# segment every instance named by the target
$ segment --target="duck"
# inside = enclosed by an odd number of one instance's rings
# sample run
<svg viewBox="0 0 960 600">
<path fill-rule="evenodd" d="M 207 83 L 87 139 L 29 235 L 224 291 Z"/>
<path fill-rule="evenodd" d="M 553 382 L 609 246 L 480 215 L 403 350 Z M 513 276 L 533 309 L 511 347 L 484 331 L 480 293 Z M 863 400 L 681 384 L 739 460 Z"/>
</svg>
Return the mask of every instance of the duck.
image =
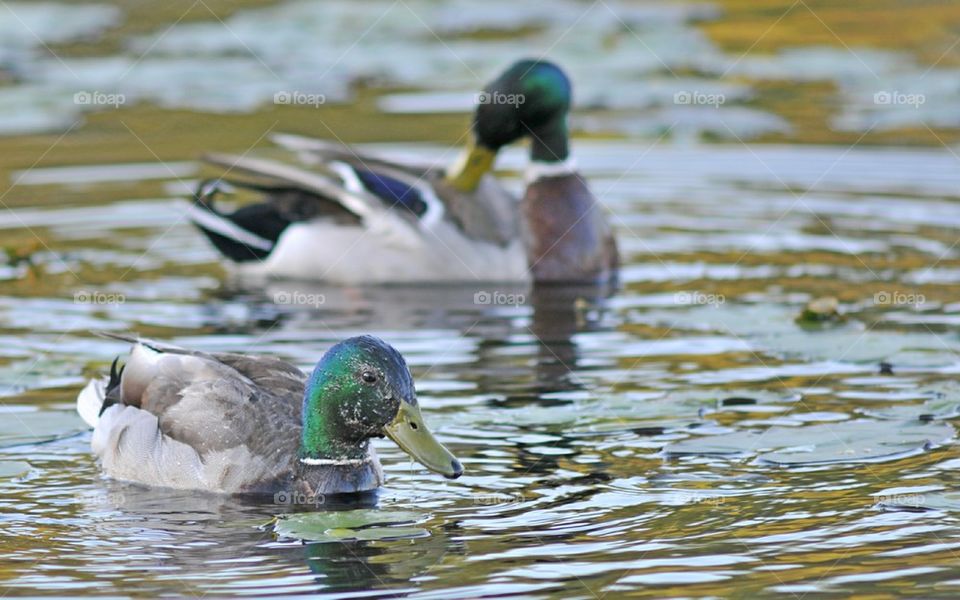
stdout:
<svg viewBox="0 0 960 600">
<path fill-rule="evenodd" d="M 567 120 L 572 101 L 572 83 L 561 67 L 542 59 L 524 59 L 513 64 L 478 93 L 468 142 L 456 161 L 447 168 L 401 162 L 358 151 L 346 145 L 288 134 L 272 135 L 273 142 L 302 159 L 296 165 L 265 158 L 209 153 L 203 160 L 225 172 L 218 178 L 200 182 L 187 214 L 237 274 L 254 278 L 298 279 L 353 284 L 448 283 L 485 281 L 518 284 L 611 281 L 619 264 L 617 245 L 606 214 L 579 171 L 571 154 Z M 531 142 L 524 195 L 518 200 L 492 174 L 497 154 L 503 147 L 525 138 Z M 240 190 L 256 193 L 259 199 L 230 212 L 220 207 L 217 198 Z"/>
<path fill-rule="evenodd" d="M 132 344 L 128 359 L 118 371 L 115 359 L 108 376 L 92 379 L 77 396 L 77 412 L 92 429 L 91 448 L 107 478 L 155 486 L 234 495 L 283 494 L 285 498 L 321 498 L 327 495 L 371 492 L 384 484 L 383 470 L 370 439 L 385 436 L 428 469 L 452 480 L 462 475 L 464 467 L 433 435 L 424 422 L 416 396 L 413 379 L 401 353 L 378 337 L 364 335 L 339 341 L 324 354 L 309 376 L 293 365 L 276 358 L 230 353 L 205 353 L 127 334 L 101 333 L 106 337 Z"/>
</svg>

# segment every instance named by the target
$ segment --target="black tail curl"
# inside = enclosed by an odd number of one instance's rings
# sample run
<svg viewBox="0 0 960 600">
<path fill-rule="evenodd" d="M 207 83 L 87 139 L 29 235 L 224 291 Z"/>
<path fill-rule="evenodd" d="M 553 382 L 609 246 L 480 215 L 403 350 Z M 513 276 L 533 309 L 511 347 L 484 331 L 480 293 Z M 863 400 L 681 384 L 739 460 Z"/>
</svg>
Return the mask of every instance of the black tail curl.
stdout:
<svg viewBox="0 0 960 600">
<path fill-rule="evenodd" d="M 117 368 L 119 356 L 114 359 L 111 367 L 109 380 L 107 384 L 104 398 L 99 415 L 102 416 L 103 412 L 111 406 L 121 403 L 121 390 L 120 385 L 123 372 L 125 365 L 121 365 L 118 372 Z"/>
<path fill-rule="evenodd" d="M 194 213 L 193 222 L 206 236 L 218 251 L 227 258 L 235 262 L 262 261 L 269 255 L 281 234 L 291 222 L 270 202 L 248 204 L 230 213 L 221 211 L 216 205 L 215 200 L 220 193 L 230 193 L 238 187 L 261 192 L 276 192 L 274 188 L 239 182 L 228 182 L 221 179 L 208 179 L 199 183 L 194 195 L 194 205 L 208 216 L 204 218 Z M 231 235 L 230 228 L 237 232 Z M 222 226 L 214 226 L 219 221 Z"/>
</svg>

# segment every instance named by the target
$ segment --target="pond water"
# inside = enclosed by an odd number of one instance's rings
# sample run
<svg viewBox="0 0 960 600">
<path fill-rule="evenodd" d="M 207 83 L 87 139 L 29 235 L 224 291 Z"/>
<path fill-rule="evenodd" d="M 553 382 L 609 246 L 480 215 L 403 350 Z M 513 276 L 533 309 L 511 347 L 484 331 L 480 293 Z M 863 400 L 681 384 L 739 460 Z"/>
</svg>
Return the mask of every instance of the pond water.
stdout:
<svg viewBox="0 0 960 600">
<path fill-rule="evenodd" d="M 286 283 L 248 292 L 212 275 L 213 254 L 177 211 L 181 201 L 133 194 L 143 182 L 101 166 L 71 171 L 87 194 L 131 195 L 109 206 L 13 209 L 5 229 L 39 228 L 50 247 L 5 270 L 0 312 L 3 381 L 1 575 L 9 592 L 49 594 L 242 594 L 327 592 L 448 597 L 511 593 L 542 597 L 598 597 L 626 591 L 641 596 L 879 591 L 951 596 L 960 584 L 955 565 L 960 528 L 951 508 L 938 493 L 955 489 L 960 458 L 949 421 L 960 405 L 956 288 L 960 271 L 955 244 L 960 215 L 949 193 L 960 186 L 960 176 L 946 152 L 780 147 L 654 147 L 612 142 L 578 144 L 583 170 L 614 215 L 625 258 L 621 289 L 528 290 L 479 285 L 465 288 L 340 288 Z M 85 375 L 101 371 L 124 346 L 88 334 L 100 330 L 133 330 L 199 348 L 247 351 L 281 356 L 307 369 L 336 339 L 368 331 L 395 343 L 411 364 L 428 421 L 468 468 L 462 479 L 449 483 L 413 464 L 391 443 L 377 443 L 390 480 L 379 496 L 352 507 L 368 526 L 308 545 L 276 528 L 270 519 L 300 508 L 151 489 L 101 479 L 72 404 Z M 837 296 L 846 321 L 805 329 L 794 321 L 809 298 Z M 700 446 L 730 432 L 764 432 L 773 425 L 774 437 L 750 441 L 733 454 L 702 454 Z M 57 196 L 55 170 L 33 170 L 38 194 Z M 477 305 L 474 295 L 515 294 L 516 305 Z M 800 465 L 771 463 L 769 450 L 800 450 Z M 895 444 L 907 422 L 921 428 L 920 443 Z M 414 154 L 438 157 L 443 149 L 420 146 Z M 848 463 L 866 443 L 870 461 Z M 520 152 L 507 155 L 505 167 L 522 164 Z M 403 152 L 398 146 L 372 147 L 390 156 Z M 880 361 L 890 363 L 893 374 L 880 375 Z"/>
<path fill-rule="evenodd" d="M 0 133 L 0 173 L 13 185 L 0 193 L 0 586 L 8 596 L 224 596 L 325 593 L 332 597 L 470 598 L 508 594 L 533 598 L 847 596 L 955 597 L 960 589 L 960 479 L 955 427 L 960 410 L 960 247 L 960 168 L 951 149 L 743 143 L 754 137 L 797 130 L 766 107 L 736 105 L 756 93 L 743 78 L 829 80 L 838 84 L 832 124 L 854 136 L 904 123 L 956 123 L 945 67 L 927 72 L 901 52 L 813 47 L 762 57 L 723 53 L 697 28 L 698 21 L 723 18 L 712 5 L 598 3 L 568 39 L 561 35 L 585 4 L 570 0 L 549 11 L 502 1 L 481 11 L 474 2 L 449 2 L 440 10 L 402 1 L 362 52 L 333 54 L 385 9 L 380 2 L 323 4 L 339 20 L 326 22 L 303 1 L 250 7 L 217 22 L 208 14 L 173 27 L 178 15 L 159 12 L 160 23 L 131 32 L 123 8 L 73 4 L 61 27 L 47 20 L 48 8 L 13 2 L 0 8 Z M 352 142 L 390 157 L 449 162 L 478 75 L 552 41 L 583 89 L 574 150 L 583 172 L 611 215 L 625 260 L 618 288 L 511 288 L 495 285 L 365 288 L 280 281 L 252 290 L 224 275 L 207 243 L 184 219 L 187 191 L 205 172 L 194 160 L 203 149 L 270 151 L 264 132 L 289 130 Z M 328 347 L 344 337 L 371 332 L 398 347 L 412 368 L 426 421 L 468 470 L 455 482 L 427 473 L 388 441 L 375 443 L 389 479 L 378 495 L 352 500 L 279 498 L 256 501 L 147 488 L 103 479 L 89 451 L 90 434 L 74 411 L 75 396 L 88 377 L 105 373 L 125 345 L 90 334 L 95 330 L 132 331 L 194 348 L 272 354 L 309 369 Z M 908 80 L 931 85 L 928 113 L 862 104 L 878 73 L 889 87 Z M 269 95 L 330 71 L 327 87 L 292 89 L 325 93 L 332 105 L 322 108 L 269 106 Z M 836 297 L 840 317 L 821 323 L 797 322 L 808 301 Z M 80 91 L 126 94 L 129 106 L 80 106 L 69 97 Z M 676 106 L 671 98 L 684 90 L 726 95 L 727 106 Z M 519 192 L 524 151 L 514 148 L 498 164 L 508 185 Z M 711 145 L 696 141 L 704 131 L 730 141 Z M 374 90 L 351 87 L 356 77 L 375 82 Z M 426 46 L 431 61 L 405 60 Z M 304 50 L 314 38 L 326 53 Z"/>
</svg>

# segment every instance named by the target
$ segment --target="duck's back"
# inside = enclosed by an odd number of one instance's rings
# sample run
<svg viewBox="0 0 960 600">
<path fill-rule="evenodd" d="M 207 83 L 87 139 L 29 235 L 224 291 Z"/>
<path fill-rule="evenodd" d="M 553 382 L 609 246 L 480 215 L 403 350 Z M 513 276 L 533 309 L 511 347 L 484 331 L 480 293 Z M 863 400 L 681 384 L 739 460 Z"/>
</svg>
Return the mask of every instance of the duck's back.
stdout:
<svg viewBox="0 0 960 600">
<path fill-rule="evenodd" d="M 136 344 L 118 381 L 101 387 L 101 401 L 107 404 L 96 423 L 92 444 L 94 452 L 101 458 L 104 472 L 114 478 L 167 487 L 231 493 L 282 490 L 296 475 L 301 422 L 301 402 L 306 378 L 299 369 L 276 359 L 227 354 L 204 354 L 156 344 Z"/>
</svg>

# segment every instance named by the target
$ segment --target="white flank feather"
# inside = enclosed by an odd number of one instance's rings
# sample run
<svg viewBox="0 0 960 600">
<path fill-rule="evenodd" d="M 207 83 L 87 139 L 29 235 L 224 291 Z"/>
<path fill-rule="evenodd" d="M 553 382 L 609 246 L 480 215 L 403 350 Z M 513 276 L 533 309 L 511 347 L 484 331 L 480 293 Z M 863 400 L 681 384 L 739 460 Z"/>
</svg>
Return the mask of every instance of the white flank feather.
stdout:
<svg viewBox="0 0 960 600">
<path fill-rule="evenodd" d="M 100 411 L 102 406 L 105 394 L 106 380 L 102 379 L 93 379 L 81 390 L 77 398 L 77 411 L 83 420 L 91 427 L 96 427 L 99 420 Z"/>
</svg>

